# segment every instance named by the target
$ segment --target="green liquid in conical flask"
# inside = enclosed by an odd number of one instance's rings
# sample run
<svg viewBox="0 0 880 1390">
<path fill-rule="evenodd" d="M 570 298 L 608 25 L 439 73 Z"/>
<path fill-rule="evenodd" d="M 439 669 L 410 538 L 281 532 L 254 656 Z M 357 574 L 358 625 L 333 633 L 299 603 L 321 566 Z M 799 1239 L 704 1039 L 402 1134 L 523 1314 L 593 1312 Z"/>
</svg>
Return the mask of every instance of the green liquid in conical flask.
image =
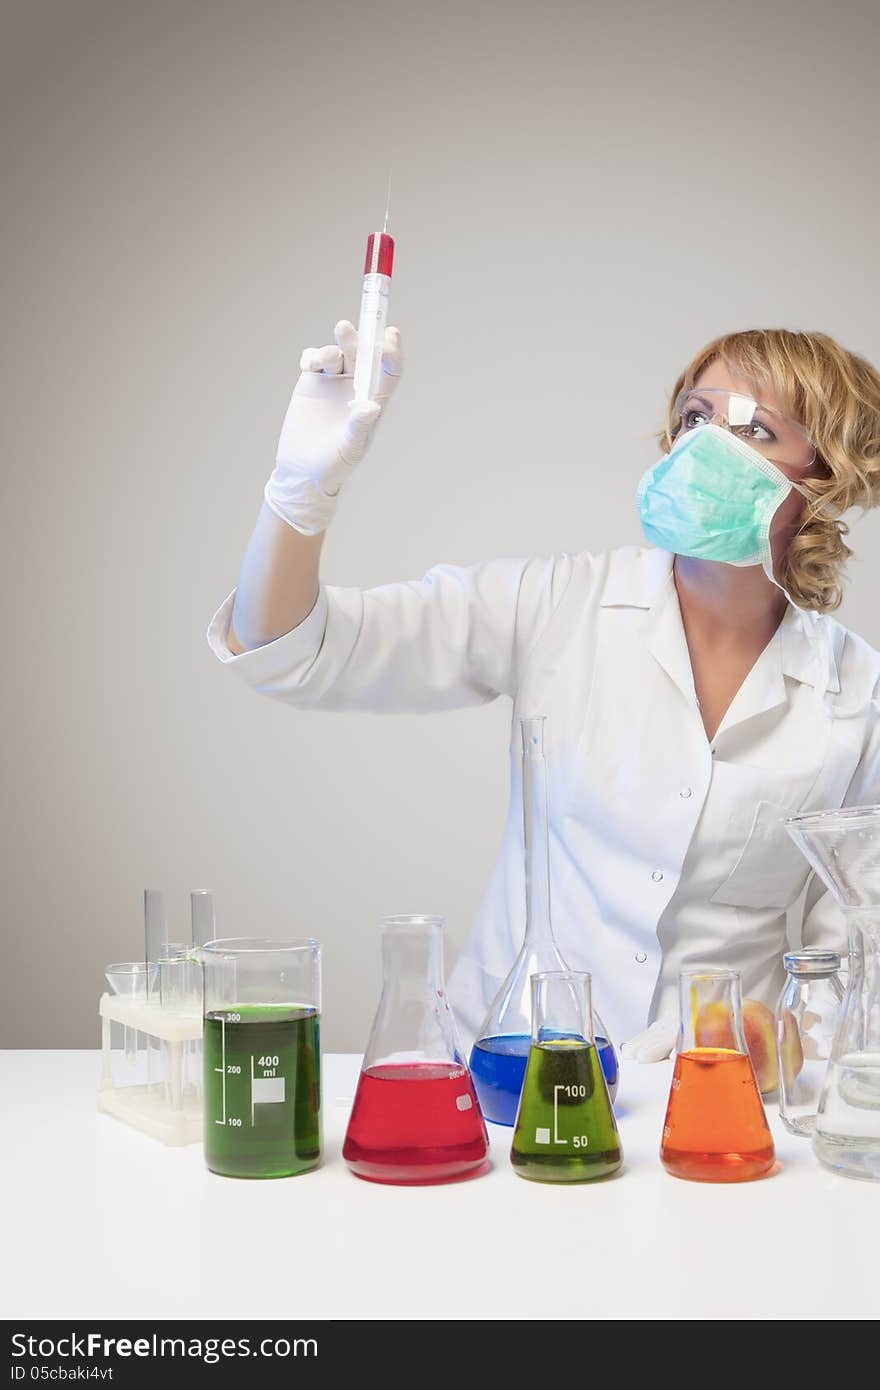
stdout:
<svg viewBox="0 0 880 1390">
<path fill-rule="evenodd" d="M 531 1045 L 511 1151 L 511 1163 L 522 1177 L 551 1182 L 583 1182 L 605 1177 L 617 1171 L 622 1163 L 622 1148 L 597 1047 L 580 1039 L 559 1038 Z"/>
</svg>

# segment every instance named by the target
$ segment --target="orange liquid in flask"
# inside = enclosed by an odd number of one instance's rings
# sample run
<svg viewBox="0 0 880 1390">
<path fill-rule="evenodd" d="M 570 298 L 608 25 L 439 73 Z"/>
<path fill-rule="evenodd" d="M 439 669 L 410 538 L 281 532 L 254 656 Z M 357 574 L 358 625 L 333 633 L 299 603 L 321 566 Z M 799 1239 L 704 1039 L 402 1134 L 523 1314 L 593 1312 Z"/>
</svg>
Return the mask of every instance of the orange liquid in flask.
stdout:
<svg viewBox="0 0 880 1390">
<path fill-rule="evenodd" d="M 749 1055 L 723 1048 L 696 1048 L 677 1055 L 663 1132 L 660 1158 L 669 1173 L 682 1178 L 718 1182 L 746 1181 L 766 1174 L 775 1162 L 775 1151 Z"/>
</svg>

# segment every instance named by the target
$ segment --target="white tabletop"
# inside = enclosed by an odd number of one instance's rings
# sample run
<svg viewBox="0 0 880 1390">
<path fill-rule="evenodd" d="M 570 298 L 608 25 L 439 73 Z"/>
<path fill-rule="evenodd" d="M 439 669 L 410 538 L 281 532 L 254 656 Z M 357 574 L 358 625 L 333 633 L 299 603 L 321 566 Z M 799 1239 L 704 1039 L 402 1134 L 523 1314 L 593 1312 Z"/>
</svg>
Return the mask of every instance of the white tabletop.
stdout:
<svg viewBox="0 0 880 1390">
<path fill-rule="evenodd" d="M 6 1318 L 122 1319 L 393 1318 L 874 1318 L 880 1310 L 877 1252 L 880 1185 L 835 1176 L 816 1163 L 809 1142 L 786 1134 L 771 1103 L 768 1111 L 781 1162 L 774 1176 L 749 1184 L 711 1185 L 674 1180 L 658 1163 L 658 1145 L 672 1066 L 624 1064 L 617 1109 L 626 1165 L 620 1176 L 604 1183 L 562 1187 L 525 1181 L 515 1175 L 507 1159 L 512 1131 L 490 1125 L 493 1167 L 486 1176 L 450 1186 L 402 1188 L 367 1183 L 349 1174 L 340 1150 L 360 1063 L 357 1056 L 329 1055 L 324 1058 L 325 1157 L 321 1169 L 295 1178 L 260 1182 L 228 1180 L 205 1170 L 200 1144 L 174 1150 L 95 1110 L 100 1055 L 84 1051 L 0 1052 L 4 1109 L 2 1168 L 4 1258 L 0 1278 L 0 1305 Z"/>
</svg>

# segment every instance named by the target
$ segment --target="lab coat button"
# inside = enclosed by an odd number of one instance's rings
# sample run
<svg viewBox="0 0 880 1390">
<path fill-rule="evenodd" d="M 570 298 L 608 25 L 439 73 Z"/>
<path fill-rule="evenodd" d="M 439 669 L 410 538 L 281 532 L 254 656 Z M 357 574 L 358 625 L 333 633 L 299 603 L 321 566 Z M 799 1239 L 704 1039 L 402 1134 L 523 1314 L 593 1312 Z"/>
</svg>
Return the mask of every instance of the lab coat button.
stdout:
<svg viewBox="0 0 880 1390">
<path fill-rule="evenodd" d="M 680 797 L 684 799 L 690 798 L 692 795 L 692 789 L 688 786 L 681 788 L 680 793 Z"/>
<path fill-rule="evenodd" d="M 658 870 L 654 870 L 652 873 L 652 880 L 659 883 L 663 879 L 663 875 L 662 871 Z"/>
<path fill-rule="evenodd" d="M 635 959 L 637 963 L 645 963 L 647 960 L 647 954 L 643 951 L 637 951 L 635 954 Z"/>
</svg>

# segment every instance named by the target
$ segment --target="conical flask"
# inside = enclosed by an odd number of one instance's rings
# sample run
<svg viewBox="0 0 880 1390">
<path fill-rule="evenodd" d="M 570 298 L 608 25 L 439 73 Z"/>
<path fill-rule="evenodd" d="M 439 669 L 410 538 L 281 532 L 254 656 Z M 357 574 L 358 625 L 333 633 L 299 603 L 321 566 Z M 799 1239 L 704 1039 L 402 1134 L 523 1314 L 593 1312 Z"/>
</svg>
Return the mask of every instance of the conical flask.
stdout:
<svg viewBox="0 0 880 1390">
<path fill-rule="evenodd" d="M 663 1165 L 673 1176 L 711 1182 L 745 1181 L 765 1175 L 775 1162 L 775 1149 L 743 1032 L 740 976 L 738 972 L 688 970 L 680 975 L 680 1022 L 673 1077 L 667 1106 L 660 1154 Z"/>
<path fill-rule="evenodd" d="M 523 819 L 525 856 L 526 924 L 523 944 L 482 1025 L 470 1056 L 471 1071 L 486 1119 L 509 1127 L 515 1123 L 531 1042 L 531 975 L 569 970 L 558 949 L 552 927 L 550 892 L 548 787 L 544 744 L 545 716 L 521 718 Z M 612 1101 L 617 1093 L 618 1061 L 607 1030 L 594 1009 L 595 1040 Z"/>
<path fill-rule="evenodd" d="M 583 972 L 547 972 L 531 976 L 532 1014 L 531 1043 L 511 1150 L 511 1162 L 519 1176 L 550 1182 L 584 1182 L 608 1176 L 621 1168 L 622 1150 L 610 1097 L 593 1035 L 590 975 Z"/>
<path fill-rule="evenodd" d="M 475 1175 L 487 1167 L 488 1141 L 485 1124 L 467 1065 L 463 1061 L 445 988 L 443 964 L 443 919 L 437 916 L 386 917 L 382 923 L 383 989 L 364 1058 L 342 1155 L 357 1176 L 377 1182 L 409 1185 L 442 1182 Z"/>
<path fill-rule="evenodd" d="M 785 822 L 790 835 L 842 908 L 848 925 L 849 973 L 820 1098 L 812 1142 L 814 1151 L 823 1164 L 845 1175 L 880 1180 L 880 805 L 800 815 Z"/>
</svg>

